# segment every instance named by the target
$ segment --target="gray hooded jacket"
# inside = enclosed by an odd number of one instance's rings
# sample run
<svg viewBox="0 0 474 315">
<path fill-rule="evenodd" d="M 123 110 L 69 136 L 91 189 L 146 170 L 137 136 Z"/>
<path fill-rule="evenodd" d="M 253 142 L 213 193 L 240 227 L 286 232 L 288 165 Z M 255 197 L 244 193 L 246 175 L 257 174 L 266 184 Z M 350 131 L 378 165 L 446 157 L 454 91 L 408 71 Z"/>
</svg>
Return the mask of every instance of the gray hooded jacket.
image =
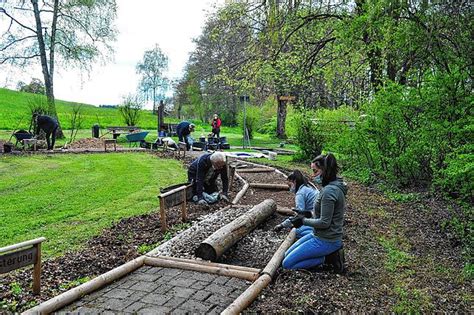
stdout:
<svg viewBox="0 0 474 315">
<path fill-rule="evenodd" d="M 341 178 L 338 178 L 324 187 L 316 201 L 314 211 L 315 209 L 315 218 L 311 219 L 305 218 L 303 221 L 304 225 L 313 227 L 315 236 L 325 240 L 331 241 L 342 240 L 344 216 L 344 213 L 346 209 L 346 196 L 348 188 Z"/>
</svg>

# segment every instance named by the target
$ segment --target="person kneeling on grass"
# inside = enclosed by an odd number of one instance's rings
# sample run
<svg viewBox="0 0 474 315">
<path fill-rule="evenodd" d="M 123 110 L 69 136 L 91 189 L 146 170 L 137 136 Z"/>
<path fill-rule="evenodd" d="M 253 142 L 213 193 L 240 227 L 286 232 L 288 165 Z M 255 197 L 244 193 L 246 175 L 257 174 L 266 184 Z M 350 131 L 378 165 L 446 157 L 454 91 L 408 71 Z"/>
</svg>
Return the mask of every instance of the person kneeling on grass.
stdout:
<svg viewBox="0 0 474 315">
<path fill-rule="evenodd" d="M 283 268 L 288 269 L 311 269 L 325 263 L 333 265 L 335 272 L 342 273 L 345 271 L 344 262 L 344 256 L 342 240 L 344 215 L 346 208 L 346 202 L 345 197 L 347 193 L 347 186 L 341 178 L 337 177 L 338 169 L 337 163 L 334 154 L 330 154 L 317 156 L 311 164 L 315 177 L 315 182 L 320 183 L 323 188 L 315 204 L 315 218 L 306 218 L 302 215 L 298 215 L 290 220 L 295 228 L 303 226 L 309 226 L 313 228 L 314 232 L 303 237 L 296 242 L 286 251 L 283 263 Z"/>
<path fill-rule="evenodd" d="M 218 201 L 219 197 L 228 202 L 228 178 L 226 158 L 225 154 L 221 152 L 215 152 L 213 153 L 203 154 L 192 162 L 188 169 L 188 181 L 192 183 L 193 196 L 193 200 L 200 205 L 206 205 Z M 220 176 L 222 183 L 222 194 L 218 194 L 219 189 L 218 189 L 216 181 L 218 176 Z"/>
<path fill-rule="evenodd" d="M 302 214 L 304 216 L 308 218 L 314 218 L 314 209 L 315 203 L 319 195 L 319 190 L 310 185 L 307 180 L 302 173 L 298 170 L 294 170 L 287 178 L 287 182 L 291 192 L 295 193 L 295 202 L 296 206 L 293 210 L 298 214 Z M 304 225 L 296 229 L 296 234 L 297 240 L 308 234 L 313 234 L 313 228 L 309 226 Z M 284 221 L 280 224 L 275 227 L 275 231 L 285 227 L 290 229 L 293 225 L 290 218 Z"/>
</svg>

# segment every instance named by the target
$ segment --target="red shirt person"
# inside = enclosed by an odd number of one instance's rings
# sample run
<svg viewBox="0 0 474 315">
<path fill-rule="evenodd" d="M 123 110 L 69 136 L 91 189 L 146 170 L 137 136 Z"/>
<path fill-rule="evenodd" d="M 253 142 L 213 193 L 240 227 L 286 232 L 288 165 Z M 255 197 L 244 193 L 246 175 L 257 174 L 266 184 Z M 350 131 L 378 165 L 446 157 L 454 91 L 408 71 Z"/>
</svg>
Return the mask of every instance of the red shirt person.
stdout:
<svg viewBox="0 0 474 315">
<path fill-rule="evenodd" d="M 219 140 L 220 135 L 220 131 L 221 121 L 217 114 L 214 114 L 214 117 L 211 123 L 212 129 L 212 136 L 214 137 L 216 136 Z"/>
</svg>

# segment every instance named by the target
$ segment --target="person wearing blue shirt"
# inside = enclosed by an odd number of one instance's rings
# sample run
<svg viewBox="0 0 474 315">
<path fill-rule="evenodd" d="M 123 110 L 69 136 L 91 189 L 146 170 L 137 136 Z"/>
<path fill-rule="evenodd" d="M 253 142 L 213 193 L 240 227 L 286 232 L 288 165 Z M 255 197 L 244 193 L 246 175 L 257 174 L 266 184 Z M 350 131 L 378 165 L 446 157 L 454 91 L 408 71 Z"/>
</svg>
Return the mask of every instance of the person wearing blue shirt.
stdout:
<svg viewBox="0 0 474 315">
<path fill-rule="evenodd" d="M 193 141 L 190 135 L 195 129 L 195 125 L 187 121 L 183 121 L 178 124 L 176 128 L 176 132 L 178 136 L 180 142 L 182 142 L 186 143 L 187 150 L 188 150 L 192 147 Z"/>
<path fill-rule="evenodd" d="M 306 217 L 310 218 L 314 217 L 314 206 L 317 199 L 319 195 L 319 191 L 314 187 L 309 184 L 307 180 L 299 170 L 295 170 L 287 177 L 288 185 L 290 188 L 290 192 L 295 193 L 295 203 L 296 205 L 294 210 L 299 214 L 305 215 Z M 310 233 L 313 233 L 313 228 L 309 226 L 304 226 L 304 225 L 296 229 L 296 236 L 298 239 Z M 276 230 L 285 227 L 289 228 L 293 226 L 289 218 L 282 223 L 276 227 Z"/>
</svg>

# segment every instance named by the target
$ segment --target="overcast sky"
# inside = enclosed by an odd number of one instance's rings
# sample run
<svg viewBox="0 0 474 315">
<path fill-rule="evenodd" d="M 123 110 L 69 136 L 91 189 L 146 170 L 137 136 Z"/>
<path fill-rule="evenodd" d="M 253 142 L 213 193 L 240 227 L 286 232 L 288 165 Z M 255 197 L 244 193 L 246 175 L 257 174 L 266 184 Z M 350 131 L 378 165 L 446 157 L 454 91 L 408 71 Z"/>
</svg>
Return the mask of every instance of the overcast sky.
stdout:
<svg viewBox="0 0 474 315">
<path fill-rule="evenodd" d="M 116 23 L 119 33 L 115 47 L 115 60 L 104 66 L 96 65 L 90 74 L 82 73 L 76 71 L 65 72 L 57 68 L 55 75 L 55 96 L 59 99 L 96 105 L 105 104 L 117 104 L 125 94 L 136 92 L 138 77 L 135 72 L 136 65 L 142 58 L 145 51 L 153 48 L 156 43 L 169 58 L 168 78 L 178 78 L 182 76 L 183 69 L 188 59 L 189 53 L 195 48 L 191 40 L 200 34 L 208 12 L 212 10 L 215 0 L 116 0 L 118 5 L 118 11 Z M 32 77 L 43 79 L 40 68 L 36 67 L 19 71 L 1 64 L 0 69 L 0 87 L 14 88 L 20 79 L 28 83 Z"/>
</svg>

